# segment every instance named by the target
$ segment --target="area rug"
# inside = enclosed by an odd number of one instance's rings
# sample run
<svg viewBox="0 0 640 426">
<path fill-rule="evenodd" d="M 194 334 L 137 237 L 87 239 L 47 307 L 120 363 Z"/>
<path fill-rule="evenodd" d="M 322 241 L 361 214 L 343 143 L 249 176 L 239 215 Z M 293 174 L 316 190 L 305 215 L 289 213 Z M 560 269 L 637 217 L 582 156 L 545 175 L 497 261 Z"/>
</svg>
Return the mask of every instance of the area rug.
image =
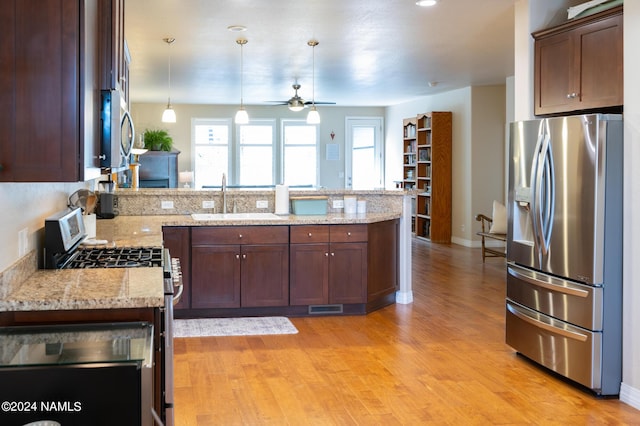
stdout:
<svg viewBox="0 0 640 426">
<path fill-rule="evenodd" d="M 274 335 L 283 334 L 296 334 L 299 332 L 287 317 L 242 317 L 240 318 L 215 318 L 193 319 L 178 319 L 174 320 L 174 337 L 197 337 L 222 336 Z"/>
</svg>

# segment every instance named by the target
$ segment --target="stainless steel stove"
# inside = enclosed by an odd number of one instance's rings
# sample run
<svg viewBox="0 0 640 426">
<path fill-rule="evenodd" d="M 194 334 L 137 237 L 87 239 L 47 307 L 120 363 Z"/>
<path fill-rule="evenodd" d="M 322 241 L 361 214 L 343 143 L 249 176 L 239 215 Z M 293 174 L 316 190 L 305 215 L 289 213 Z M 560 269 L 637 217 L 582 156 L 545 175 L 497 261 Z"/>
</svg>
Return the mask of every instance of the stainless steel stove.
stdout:
<svg viewBox="0 0 640 426">
<path fill-rule="evenodd" d="M 180 299 L 183 289 L 179 259 L 171 257 L 168 249 L 161 247 L 118 247 L 110 246 L 85 247 L 81 245 L 86 236 L 81 209 L 63 211 L 45 220 L 44 266 L 48 269 L 115 268 L 161 267 L 163 271 L 165 304 L 162 309 L 163 317 L 160 326 L 160 331 L 162 352 L 160 385 L 162 390 L 161 413 L 153 413 L 159 423 L 168 426 L 173 426 L 173 307 Z"/>
</svg>

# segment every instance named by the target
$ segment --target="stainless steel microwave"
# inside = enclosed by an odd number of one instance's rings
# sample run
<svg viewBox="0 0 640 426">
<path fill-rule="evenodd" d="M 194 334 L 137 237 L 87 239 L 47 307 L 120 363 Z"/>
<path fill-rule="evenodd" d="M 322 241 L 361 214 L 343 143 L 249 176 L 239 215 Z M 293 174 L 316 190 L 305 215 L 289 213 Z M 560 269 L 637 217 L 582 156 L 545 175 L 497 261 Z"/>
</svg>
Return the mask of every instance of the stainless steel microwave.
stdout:
<svg viewBox="0 0 640 426">
<path fill-rule="evenodd" d="M 100 166 L 103 171 L 116 172 L 127 169 L 129 165 L 129 159 L 135 136 L 134 125 L 129 112 L 121 106 L 121 94 L 119 90 L 101 90 L 101 145 Z"/>
</svg>

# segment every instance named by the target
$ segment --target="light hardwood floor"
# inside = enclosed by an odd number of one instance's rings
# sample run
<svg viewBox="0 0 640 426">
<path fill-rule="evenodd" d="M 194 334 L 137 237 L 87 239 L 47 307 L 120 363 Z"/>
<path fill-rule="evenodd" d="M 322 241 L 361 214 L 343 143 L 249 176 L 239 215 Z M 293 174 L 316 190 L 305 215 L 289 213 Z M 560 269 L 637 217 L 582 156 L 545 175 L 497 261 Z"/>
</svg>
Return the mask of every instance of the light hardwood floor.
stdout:
<svg viewBox="0 0 640 426">
<path fill-rule="evenodd" d="M 222 337 L 175 339 L 176 424 L 181 426 L 236 425 L 533 425 L 601 425 L 640 424 L 640 412 L 616 399 L 600 399 L 542 370 L 517 354 L 504 343 L 505 259 L 488 259 L 483 265 L 479 249 L 413 241 L 413 279 L 414 303 L 407 305 L 393 305 L 366 316 L 291 318 L 300 333 L 294 335 L 247 337 Z"/>
</svg>

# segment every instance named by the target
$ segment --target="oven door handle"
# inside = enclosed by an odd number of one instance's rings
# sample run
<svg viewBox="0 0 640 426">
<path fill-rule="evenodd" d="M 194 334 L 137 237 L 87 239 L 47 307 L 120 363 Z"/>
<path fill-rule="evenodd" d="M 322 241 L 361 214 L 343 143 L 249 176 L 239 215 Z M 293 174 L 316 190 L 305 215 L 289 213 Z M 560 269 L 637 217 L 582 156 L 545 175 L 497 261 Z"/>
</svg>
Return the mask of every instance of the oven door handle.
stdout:
<svg viewBox="0 0 640 426">
<path fill-rule="evenodd" d="M 182 296 L 184 288 L 184 287 L 183 283 L 176 287 L 178 288 L 177 292 L 178 293 L 173 296 L 172 302 L 174 306 L 178 304 Z"/>
</svg>

